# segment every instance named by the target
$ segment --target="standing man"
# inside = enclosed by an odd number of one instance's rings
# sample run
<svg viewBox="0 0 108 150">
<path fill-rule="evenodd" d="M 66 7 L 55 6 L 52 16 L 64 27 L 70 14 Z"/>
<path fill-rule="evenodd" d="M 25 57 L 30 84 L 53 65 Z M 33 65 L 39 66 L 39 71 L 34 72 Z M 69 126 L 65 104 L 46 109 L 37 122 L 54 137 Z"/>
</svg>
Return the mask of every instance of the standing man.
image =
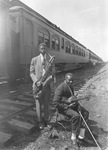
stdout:
<svg viewBox="0 0 108 150">
<path fill-rule="evenodd" d="M 47 52 L 47 48 L 45 43 L 41 43 L 39 46 L 39 49 L 40 55 L 36 56 L 37 57 L 32 58 L 30 68 L 30 76 L 33 82 L 33 93 L 36 105 L 36 111 L 38 119 L 39 124 L 39 128 L 42 129 L 44 128 L 44 125 L 47 125 L 49 120 L 49 104 L 51 96 L 51 81 L 52 81 L 56 82 L 55 73 L 55 66 L 53 61 L 51 64 L 50 70 L 49 68 L 48 70 L 49 61 L 51 58 L 51 56 L 50 55 L 45 52 Z M 42 104 L 44 107 L 44 123 L 43 125 L 42 114 Z M 41 81 L 45 76 L 47 72 L 47 78 L 45 82 L 43 84 Z M 37 93 L 37 88 L 40 89 L 37 87 L 42 87 Z M 40 95 L 38 94 L 41 93 Z"/>
<path fill-rule="evenodd" d="M 76 96 L 74 96 L 74 90 L 72 85 L 73 81 L 73 75 L 72 73 L 68 73 L 65 75 L 65 79 L 64 82 L 59 85 L 55 91 L 54 100 L 54 102 L 59 113 L 61 113 L 71 118 L 71 129 L 72 133 L 71 135 L 71 139 L 76 150 L 78 150 L 79 149 L 77 143 L 77 137 L 81 139 L 83 139 L 85 134 L 85 128 L 84 121 L 83 123 L 81 117 L 79 113 L 79 109 L 80 107 L 80 112 L 81 112 L 85 120 L 87 121 L 87 120 L 89 116 L 89 112 L 86 110 L 81 106 L 80 106 L 78 102 L 73 102 L 72 104 L 72 99 L 75 100 L 76 98 Z"/>
</svg>

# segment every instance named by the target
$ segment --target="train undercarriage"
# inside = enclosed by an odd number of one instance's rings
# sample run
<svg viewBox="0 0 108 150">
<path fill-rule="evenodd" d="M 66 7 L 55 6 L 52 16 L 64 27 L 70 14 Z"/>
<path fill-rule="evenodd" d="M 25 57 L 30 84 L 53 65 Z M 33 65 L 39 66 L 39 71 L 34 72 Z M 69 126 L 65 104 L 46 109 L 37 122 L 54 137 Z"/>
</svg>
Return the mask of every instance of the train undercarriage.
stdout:
<svg viewBox="0 0 108 150">
<path fill-rule="evenodd" d="M 1 70 L 0 75 L 0 79 L 2 79 L 7 80 L 10 85 L 12 85 L 18 83 L 27 83 L 31 81 L 30 76 L 30 71 L 29 73 L 30 65 L 31 64 L 16 64 L 8 63 L 6 67 L 6 69 L 2 70 L 4 69 L 0 69 Z M 81 68 L 90 65 L 87 63 L 57 63 L 56 65 L 55 63 L 56 71 L 57 73 L 67 71 L 78 69 L 80 69 Z M 3 68 L 5 68 L 4 66 Z"/>
</svg>

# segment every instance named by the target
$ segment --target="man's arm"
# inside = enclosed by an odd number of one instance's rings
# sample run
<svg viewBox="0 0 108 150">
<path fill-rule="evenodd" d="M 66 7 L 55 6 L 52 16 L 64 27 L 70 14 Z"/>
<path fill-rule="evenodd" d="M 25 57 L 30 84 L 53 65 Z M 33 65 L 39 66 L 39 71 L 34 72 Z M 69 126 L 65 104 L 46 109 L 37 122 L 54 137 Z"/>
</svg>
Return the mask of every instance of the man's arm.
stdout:
<svg viewBox="0 0 108 150">
<path fill-rule="evenodd" d="M 34 59 L 34 57 L 31 61 L 30 68 L 30 76 L 34 84 L 37 80 L 35 73 L 35 65 L 34 61 L 35 63 Z"/>
</svg>

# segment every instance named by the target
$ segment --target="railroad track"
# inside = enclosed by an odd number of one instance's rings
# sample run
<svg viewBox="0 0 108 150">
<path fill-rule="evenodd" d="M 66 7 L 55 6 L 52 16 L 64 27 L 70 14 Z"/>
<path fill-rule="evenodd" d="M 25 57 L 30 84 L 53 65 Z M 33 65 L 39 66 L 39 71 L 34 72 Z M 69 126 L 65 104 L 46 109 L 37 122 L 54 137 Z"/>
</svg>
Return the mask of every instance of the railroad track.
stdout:
<svg viewBox="0 0 108 150">
<path fill-rule="evenodd" d="M 33 133 L 36 129 L 37 119 L 36 121 L 35 104 L 32 94 L 32 92 L 31 90 L 28 92 L 15 92 L 15 93 L 11 91 L 9 96 L 1 97 L 0 98 L 0 146 L 4 146 L 16 142 L 13 140 L 17 138 L 15 136 L 17 132 L 19 135 L 29 135 Z M 75 92 L 79 94 L 83 93 L 90 84 L 99 77 L 99 76 L 107 71 L 107 69 L 106 69 L 94 75 L 93 73 L 92 75 L 90 70 L 85 71 L 87 72 L 79 70 L 73 72 L 76 75 L 74 83 L 75 88 Z M 56 87 L 64 78 L 65 73 L 59 73 L 57 77 L 57 83 Z M 88 84 L 86 84 L 86 81 L 89 80 Z"/>
<path fill-rule="evenodd" d="M 35 105 L 33 97 L 31 93 L 25 92 L 27 93 L 21 94 L 17 93 L 19 94 L 12 95 L 7 97 L 7 96 L 3 98 L 2 96 L 0 99 L 0 146 L 4 146 L 9 144 L 9 143 L 13 142 L 14 134 L 16 132 L 27 135 L 32 134 L 36 127 L 36 120 Z"/>
</svg>

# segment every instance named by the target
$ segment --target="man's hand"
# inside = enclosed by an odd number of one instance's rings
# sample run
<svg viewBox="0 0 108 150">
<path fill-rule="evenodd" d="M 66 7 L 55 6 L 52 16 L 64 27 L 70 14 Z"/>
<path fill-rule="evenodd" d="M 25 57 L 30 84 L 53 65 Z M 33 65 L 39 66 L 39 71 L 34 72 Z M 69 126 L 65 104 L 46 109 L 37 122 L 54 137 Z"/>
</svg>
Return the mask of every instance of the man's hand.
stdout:
<svg viewBox="0 0 108 150">
<path fill-rule="evenodd" d="M 34 84 L 38 87 L 40 87 L 42 83 L 39 81 Z"/>
<path fill-rule="evenodd" d="M 72 103 L 68 106 L 71 108 L 75 106 L 76 104 L 76 102 Z"/>
<path fill-rule="evenodd" d="M 56 77 L 54 77 L 54 83 L 56 83 Z"/>
<path fill-rule="evenodd" d="M 70 98 L 72 97 L 68 98 L 67 103 L 71 103 L 72 102 L 72 98 Z"/>
<path fill-rule="evenodd" d="M 72 103 L 72 101 L 77 99 L 77 97 L 75 96 L 70 96 L 72 97 L 68 98 L 67 102 L 70 103 Z"/>
</svg>

